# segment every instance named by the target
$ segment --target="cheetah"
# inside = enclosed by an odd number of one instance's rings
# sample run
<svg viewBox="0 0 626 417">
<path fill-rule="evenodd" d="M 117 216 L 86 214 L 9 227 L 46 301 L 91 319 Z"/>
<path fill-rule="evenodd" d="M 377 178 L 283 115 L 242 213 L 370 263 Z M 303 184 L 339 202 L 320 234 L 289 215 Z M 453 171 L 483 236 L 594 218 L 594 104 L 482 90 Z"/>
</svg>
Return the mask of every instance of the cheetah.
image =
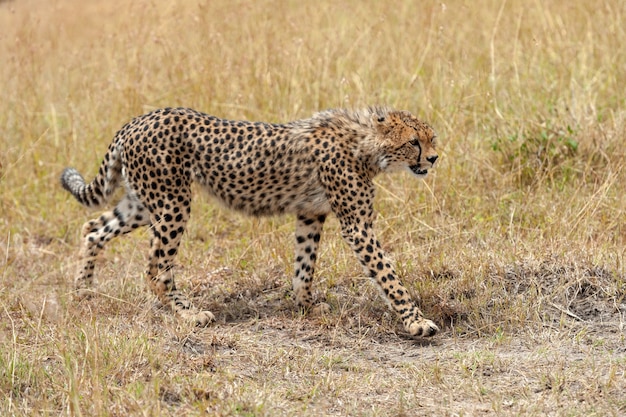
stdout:
<svg viewBox="0 0 626 417">
<path fill-rule="evenodd" d="M 342 236 L 355 253 L 367 274 L 375 281 L 389 305 L 401 318 L 405 330 L 412 336 L 430 337 L 440 330 L 433 321 L 426 319 L 399 279 L 388 256 L 384 252 L 373 230 L 375 189 L 373 180 L 379 173 L 405 170 L 418 178 L 425 177 L 438 159 L 435 130 L 408 112 L 382 107 L 371 107 L 360 110 L 334 109 L 316 113 L 310 118 L 280 124 L 226 120 L 187 108 L 163 108 L 134 118 L 117 132 L 105 155 L 96 178 L 88 184 L 77 170 L 66 167 L 61 176 L 61 183 L 83 206 L 98 207 L 107 202 L 121 182 L 125 188 L 125 194 L 113 209 L 84 224 L 79 270 L 75 282 L 77 296 L 87 295 L 93 285 L 95 257 L 111 239 L 144 226 L 149 226 L 151 241 L 146 279 L 153 293 L 182 319 L 203 326 L 216 319 L 211 312 L 198 310 L 176 286 L 173 273 L 173 263 L 190 214 L 193 181 L 227 207 L 256 217 L 289 213 L 296 215 L 294 273 L 292 284 L 296 305 L 306 311 L 324 304 L 314 304 L 311 289 L 321 231 L 327 217 L 331 212 L 339 220 Z"/>
</svg>

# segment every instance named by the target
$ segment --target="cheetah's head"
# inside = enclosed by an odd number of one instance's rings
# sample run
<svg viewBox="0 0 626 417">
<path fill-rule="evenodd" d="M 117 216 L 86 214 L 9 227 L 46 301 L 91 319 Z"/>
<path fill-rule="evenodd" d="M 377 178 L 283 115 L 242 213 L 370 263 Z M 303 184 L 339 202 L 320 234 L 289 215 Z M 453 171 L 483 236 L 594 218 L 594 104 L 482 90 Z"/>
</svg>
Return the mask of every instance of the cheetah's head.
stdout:
<svg viewBox="0 0 626 417">
<path fill-rule="evenodd" d="M 438 158 L 436 150 L 436 135 L 433 129 L 427 124 L 419 120 L 407 111 L 391 111 L 384 115 L 375 116 L 381 144 L 384 152 L 378 163 L 382 170 L 388 172 L 402 170 L 407 170 L 412 174 L 421 178 L 425 177 L 433 166 Z"/>
</svg>

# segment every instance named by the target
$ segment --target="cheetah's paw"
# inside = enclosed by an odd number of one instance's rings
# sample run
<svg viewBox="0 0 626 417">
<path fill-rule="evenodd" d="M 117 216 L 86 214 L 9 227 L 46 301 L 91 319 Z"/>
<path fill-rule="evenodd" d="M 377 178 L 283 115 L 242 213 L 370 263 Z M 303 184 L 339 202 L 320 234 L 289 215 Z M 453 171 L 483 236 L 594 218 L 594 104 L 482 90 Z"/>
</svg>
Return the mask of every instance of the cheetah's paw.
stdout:
<svg viewBox="0 0 626 417">
<path fill-rule="evenodd" d="M 412 336 L 423 337 L 430 337 L 436 334 L 439 330 L 438 326 L 430 320 L 423 318 L 418 319 L 418 320 L 405 324 L 405 328 Z"/>
<path fill-rule="evenodd" d="M 322 316 L 327 314 L 330 313 L 330 307 L 327 303 L 321 302 L 310 308 L 311 316 Z"/>
<path fill-rule="evenodd" d="M 180 312 L 180 315 L 183 320 L 198 327 L 205 327 L 216 320 L 214 315 L 209 311 L 201 311 L 199 312 Z"/>
<path fill-rule="evenodd" d="M 74 300 L 79 301 L 89 299 L 96 295 L 95 291 L 89 288 L 79 288 L 77 289 L 76 289 L 73 296 Z"/>
</svg>

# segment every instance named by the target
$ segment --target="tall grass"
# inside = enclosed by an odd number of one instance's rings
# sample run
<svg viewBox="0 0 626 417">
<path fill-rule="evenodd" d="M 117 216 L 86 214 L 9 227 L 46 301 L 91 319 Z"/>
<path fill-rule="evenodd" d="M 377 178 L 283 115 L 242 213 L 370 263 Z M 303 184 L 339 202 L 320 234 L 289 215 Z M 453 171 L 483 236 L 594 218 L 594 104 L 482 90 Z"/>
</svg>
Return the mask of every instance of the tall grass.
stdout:
<svg viewBox="0 0 626 417">
<path fill-rule="evenodd" d="M 339 236 L 338 223 L 329 220 L 322 243 L 316 289 L 332 306 L 331 316 L 311 320 L 293 313 L 290 297 L 293 219 L 286 217 L 257 220 L 226 212 L 198 193 L 179 258 L 179 282 L 199 305 L 215 310 L 220 322 L 215 329 L 192 332 L 155 307 L 141 278 L 147 251 L 145 231 L 111 243 L 98 267 L 102 297 L 76 306 L 70 295 L 81 224 L 93 215 L 80 207 L 58 185 L 59 172 L 69 164 L 92 176 L 117 128 L 134 116 L 162 106 L 187 106 L 225 118 L 285 122 L 330 107 L 360 107 L 379 103 L 411 111 L 434 126 L 441 141 L 441 159 L 433 175 L 419 183 L 405 175 L 378 178 L 377 229 L 386 250 L 396 259 L 398 271 L 427 314 L 444 327 L 443 345 L 474 337 L 498 347 L 519 334 L 537 338 L 550 328 L 564 337 L 546 349 L 567 349 L 590 333 L 607 330 L 595 324 L 605 319 L 611 335 L 599 333 L 609 348 L 593 345 L 601 364 L 592 377 L 596 388 L 581 394 L 590 408 L 580 411 L 573 395 L 561 400 L 559 412 L 623 412 L 626 406 L 619 396 L 622 360 L 605 353 L 623 341 L 626 180 L 623 171 L 625 163 L 626 3 L 619 1 L 384 2 L 378 1 L 221 1 L 127 1 L 0 1 L 0 87 L 0 377 L 0 414 L 143 415 L 174 414 L 268 415 L 333 414 L 409 414 L 418 403 L 434 413 L 460 412 L 453 402 L 425 403 L 418 389 L 444 399 L 453 388 L 446 381 L 457 380 L 470 411 L 489 398 L 496 412 L 510 402 L 513 412 L 548 412 L 557 388 L 579 392 L 561 380 L 577 378 L 576 373 L 550 368 L 545 355 L 527 359 L 545 365 L 527 373 L 542 389 L 501 391 L 479 376 L 477 370 L 530 365 L 484 353 L 454 353 L 435 366 L 430 359 L 419 365 L 399 361 L 384 375 L 346 347 L 350 340 L 384 364 L 379 350 L 416 348 L 398 341 L 396 320 L 384 307 Z M 292 345 L 289 338 L 324 341 L 321 345 Z M 612 400 L 602 403 L 598 391 Z M 482 388 L 471 387 L 477 376 Z"/>
</svg>

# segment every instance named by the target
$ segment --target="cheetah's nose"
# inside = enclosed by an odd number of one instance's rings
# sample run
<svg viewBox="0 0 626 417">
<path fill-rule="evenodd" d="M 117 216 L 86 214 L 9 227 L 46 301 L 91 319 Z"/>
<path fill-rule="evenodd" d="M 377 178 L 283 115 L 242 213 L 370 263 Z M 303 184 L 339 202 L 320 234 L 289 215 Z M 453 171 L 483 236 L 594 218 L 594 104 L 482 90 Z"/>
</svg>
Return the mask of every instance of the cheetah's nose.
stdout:
<svg viewBox="0 0 626 417">
<path fill-rule="evenodd" d="M 426 158 L 427 161 L 434 165 L 435 161 L 438 159 L 438 155 L 432 155 L 434 156 L 430 156 Z"/>
</svg>

